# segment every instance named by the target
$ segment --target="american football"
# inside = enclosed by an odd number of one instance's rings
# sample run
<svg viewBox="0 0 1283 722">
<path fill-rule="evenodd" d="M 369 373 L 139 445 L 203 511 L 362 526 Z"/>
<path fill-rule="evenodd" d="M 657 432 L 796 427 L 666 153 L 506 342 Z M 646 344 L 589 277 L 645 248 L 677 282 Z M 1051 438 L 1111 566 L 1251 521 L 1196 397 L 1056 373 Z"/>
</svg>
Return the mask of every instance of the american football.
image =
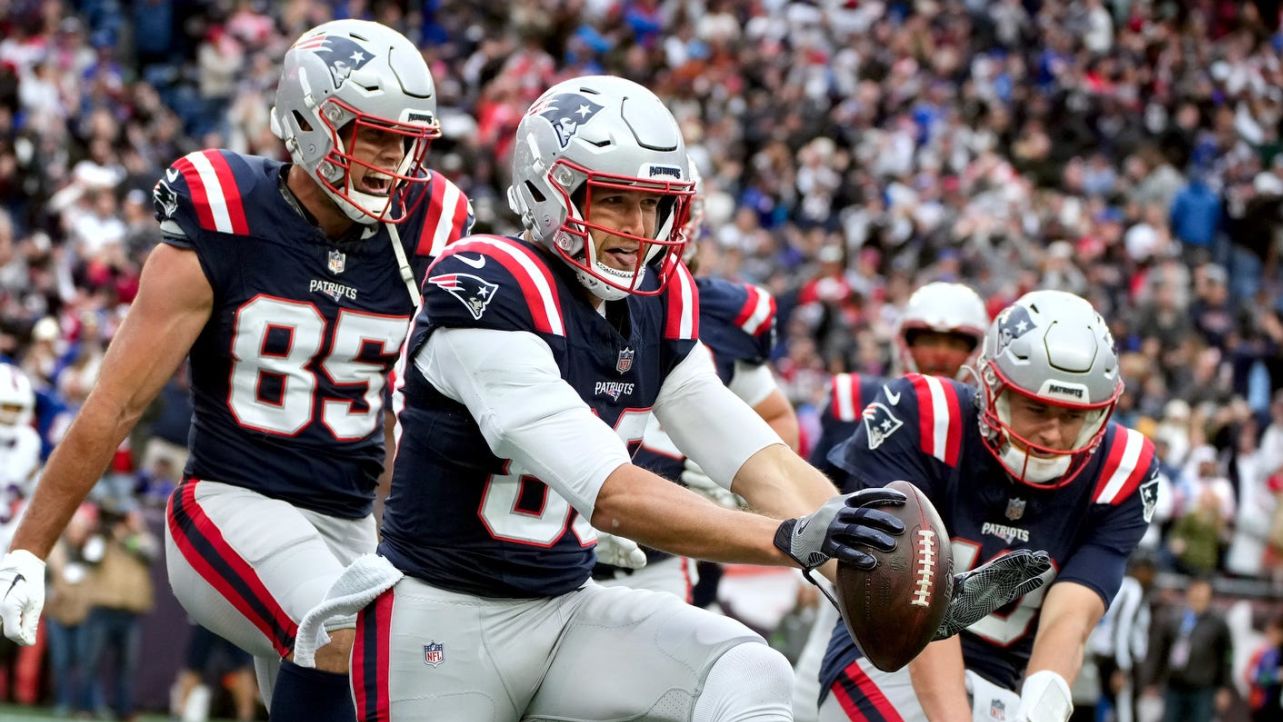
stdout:
<svg viewBox="0 0 1283 722">
<path fill-rule="evenodd" d="M 872 663 L 883 671 L 895 671 L 909 662 L 929 643 L 943 619 L 952 593 L 953 575 L 948 533 L 941 518 L 930 501 L 916 486 L 904 481 L 892 481 L 887 487 L 903 492 L 908 498 L 904 506 L 883 508 L 904 522 L 905 530 L 894 550 L 888 553 L 874 552 L 880 563 L 873 571 L 864 571 L 847 564 L 839 564 L 837 589 L 842 617 L 849 631 Z"/>
</svg>

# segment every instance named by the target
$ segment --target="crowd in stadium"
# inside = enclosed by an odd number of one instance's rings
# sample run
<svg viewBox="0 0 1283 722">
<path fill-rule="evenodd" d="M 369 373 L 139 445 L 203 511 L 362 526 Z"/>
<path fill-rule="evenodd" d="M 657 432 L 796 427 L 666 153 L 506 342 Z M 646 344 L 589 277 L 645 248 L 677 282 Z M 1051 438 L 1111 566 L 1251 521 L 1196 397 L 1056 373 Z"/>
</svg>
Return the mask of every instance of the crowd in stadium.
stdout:
<svg viewBox="0 0 1283 722">
<path fill-rule="evenodd" d="M 601 71 L 637 79 L 668 101 L 704 180 L 705 228 L 699 241 L 705 272 L 763 285 L 778 301 L 779 334 L 773 366 L 802 423 L 803 448 L 816 436 L 828 378 L 836 372 L 892 373 L 897 316 L 914 287 L 936 279 L 962 282 L 978 290 L 992 314 L 1032 288 L 1054 288 L 1082 294 L 1110 321 L 1127 386 L 1116 418 L 1152 438 L 1166 476 L 1155 525 L 1142 545 L 1164 573 L 1260 581 L 1248 590 L 1283 590 L 1283 329 L 1283 39 L 1276 3 L 1211 0 L 940 1 L 518 0 L 508 3 L 134 0 L 14 0 L 0 4 L 0 358 L 21 367 L 39 392 L 35 417 L 47 454 L 93 386 L 107 345 L 137 290 L 140 267 L 161 236 L 152 209 L 151 187 L 171 161 L 192 150 L 215 147 L 283 158 L 267 120 L 284 50 L 304 29 L 332 17 L 365 17 L 398 29 L 422 46 L 440 94 L 443 137 L 433 144 L 428 165 L 456 182 L 474 204 L 478 231 L 516 232 L 506 198 L 513 130 L 532 100 L 560 78 Z M 100 516 L 145 571 L 156 549 L 138 514 L 161 506 L 181 473 L 190 406 L 182 373 L 171 383 L 93 495 Z M 67 535 L 73 556 L 83 561 L 88 513 Z M 95 604 L 130 613 L 147 611 L 149 599 L 120 598 Z M 52 635 L 87 618 L 50 609 Z M 104 630 L 129 623 L 106 614 Z"/>
</svg>

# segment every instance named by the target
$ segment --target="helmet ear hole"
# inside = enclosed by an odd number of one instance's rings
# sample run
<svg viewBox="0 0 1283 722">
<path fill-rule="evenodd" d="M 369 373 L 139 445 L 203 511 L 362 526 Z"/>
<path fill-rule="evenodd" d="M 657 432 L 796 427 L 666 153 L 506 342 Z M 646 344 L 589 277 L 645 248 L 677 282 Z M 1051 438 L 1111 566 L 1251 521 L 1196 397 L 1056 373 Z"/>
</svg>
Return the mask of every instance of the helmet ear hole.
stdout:
<svg viewBox="0 0 1283 722">
<path fill-rule="evenodd" d="M 295 124 L 298 129 L 303 132 L 313 132 L 313 127 L 298 110 L 292 110 L 292 116 Z"/>
<path fill-rule="evenodd" d="M 527 180 L 523 184 L 533 200 L 537 203 L 542 203 L 547 200 L 544 195 L 531 181 Z"/>
</svg>

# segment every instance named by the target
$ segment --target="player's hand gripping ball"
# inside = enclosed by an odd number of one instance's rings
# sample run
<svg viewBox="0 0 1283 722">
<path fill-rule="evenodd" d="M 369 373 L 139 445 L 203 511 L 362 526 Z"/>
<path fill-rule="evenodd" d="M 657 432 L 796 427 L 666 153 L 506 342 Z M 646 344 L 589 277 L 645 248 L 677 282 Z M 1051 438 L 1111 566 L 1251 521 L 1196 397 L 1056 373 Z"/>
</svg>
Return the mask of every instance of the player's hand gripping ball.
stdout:
<svg viewBox="0 0 1283 722">
<path fill-rule="evenodd" d="M 881 670 L 893 671 L 906 665 L 933 639 L 945 618 L 953 591 L 952 556 L 948 533 L 941 518 L 929 500 L 916 486 L 904 481 L 894 481 L 885 487 L 902 492 L 907 498 L 903 505 L 882 509 L 901 520 L 905 528 L 891 552 L 871 551 L 879 563 L 870 571 L 840 561 L 837 577 L 837 595 L 841 614 L 852 636 L 872 663 Z"/>
</svg>

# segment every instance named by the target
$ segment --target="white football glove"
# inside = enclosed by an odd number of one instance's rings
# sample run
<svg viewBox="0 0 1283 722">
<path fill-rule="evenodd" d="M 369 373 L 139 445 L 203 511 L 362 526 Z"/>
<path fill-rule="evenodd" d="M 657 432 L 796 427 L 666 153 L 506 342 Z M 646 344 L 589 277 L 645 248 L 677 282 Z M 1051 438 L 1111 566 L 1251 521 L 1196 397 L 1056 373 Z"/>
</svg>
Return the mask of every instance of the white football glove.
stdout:
<svg viewBox="0 0 1283 722">
<path fill-rule="evenodd" d="M 21 645 L 35 644 L 39 619 L 45 599 L 45 563 L 30 552 L 19 549 L 7 553 L 0 562 L 0 628 L 8 639 Z"/>
<path fill-rule="evenodd" d="M 972 722 L 1010 722 L 1021 719 L 1019 712 L 1021 705 L 1021 698 L 1014 691 L 998 686 L 970 670 L 965 670 L 965 688 L 972 701 Z"/>
<path fill-rule="evenodd" d="M 1022 686 L 1020 698 L 1022 715 L 1021 719 L 1030 722 L 1067 722 L 1073 710 L 1071 691 L 1067 682 L 1062 676 L 1052 670 L 1041 670 L 1029 675 Z"/>
<path fill-rule="evenodd" d="M 680 476 L 681 482 L 691 490 L 725 508 L 732 509 L 737 509 L 741 507 L 741 500 L 739 496 L 719 485 L 710 478 L 697 463 L 688 457 L 684 463 L 684 468 Z"/>
<path fill-rule="evenodd" d="M 640 569 L 648 563 L 645 553 L 635 541 L 619 536 L 598 531 L 598 539 L 596 547 L 597 562 L 630 569 Z"/>
</svg>

